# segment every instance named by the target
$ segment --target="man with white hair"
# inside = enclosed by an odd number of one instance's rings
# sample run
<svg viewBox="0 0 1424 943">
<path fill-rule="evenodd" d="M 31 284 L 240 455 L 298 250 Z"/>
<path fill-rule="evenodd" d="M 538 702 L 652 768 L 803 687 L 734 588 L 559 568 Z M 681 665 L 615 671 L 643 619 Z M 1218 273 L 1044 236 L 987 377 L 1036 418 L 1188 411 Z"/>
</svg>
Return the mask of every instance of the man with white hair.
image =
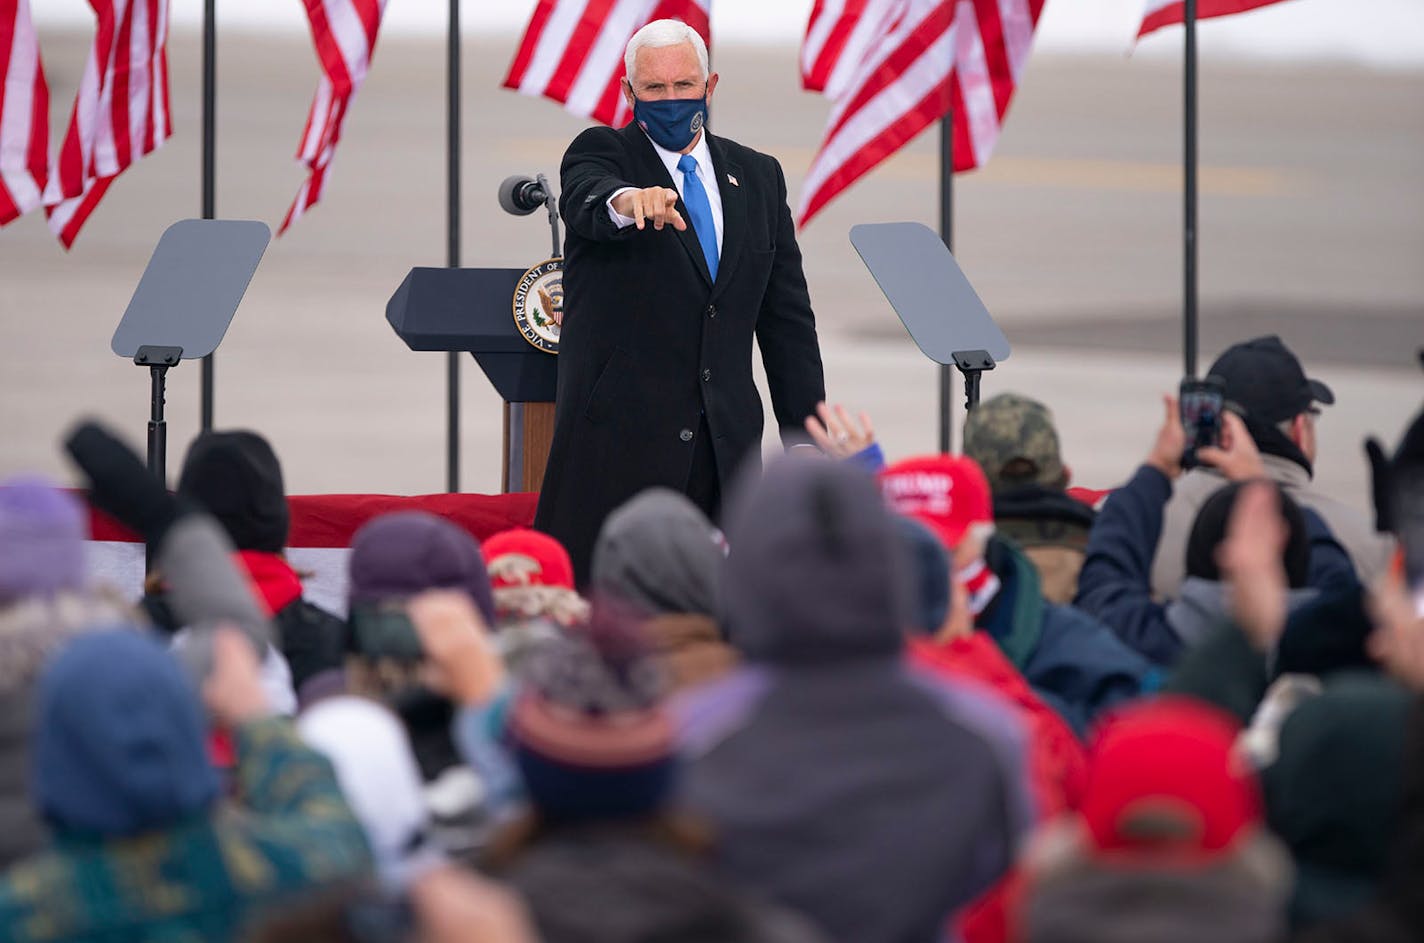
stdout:
<svg viewBox="0 0 1424 943">
<path fill-rule="evenodd" d="M 719 78 L 710 70 L 702 36 L 679 20 L 657 20 L 640 29 L 628 42 L 623 90 L 635 120 L 622 129 L 590 127 L 571 144 L 561 166 L 560 210 L 566 225 L 564 307 L 554 436 L 535 526 L 558 538 L 569 551 L 581 586 L 586 582 L 593 543 L 607 513 L 652 485 L 683 491 L 714 520 L 726 485 L 746 458 L 759 452 L 763 410 L 750 368 L 753 336 L 761 349 L 775 415 L 786 444 L 796 442 L 804 421 L 825 394 L 817 336 L 782 171 L 775 159 L 706 131 L 708 108 Z"/>
</svg>

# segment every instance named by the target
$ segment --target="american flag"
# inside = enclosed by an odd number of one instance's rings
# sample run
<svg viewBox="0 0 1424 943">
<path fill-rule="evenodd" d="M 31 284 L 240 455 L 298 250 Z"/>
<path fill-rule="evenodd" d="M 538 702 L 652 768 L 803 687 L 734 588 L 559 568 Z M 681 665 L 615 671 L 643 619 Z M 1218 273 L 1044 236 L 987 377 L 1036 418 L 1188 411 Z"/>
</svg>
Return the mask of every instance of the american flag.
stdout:
<svg viewBox="0 0 1424 943">
<path fill-rule="evenodd" d="M 1014 90 L 1027 61 L 1044 0 L 816 0 L 808 25 L 801 58 L 803 87 L 826 94 L 834 103 L 825 137 L 803 186 L 799 223 L 804 226 L 825 204 L 951 109 L 953 113 L 954 171 L 978 168 L 990 158 Z"/>
<path fill-rule="evenodd" d="M 634 32 L 653 20 L 668 18 L 681 20 L 696 30 L 710 46 L 710 0 L 539 0 L 503 85 L 527 95 L 543 96 L 562 103 L 567 111 L 618 128 L 629 122 L 630 114 L 620 90 L 626 45 Z"/>
<path fill-rule="evenodd" d="M 1180 0 L 1146 0 L 1142 23 L 1138 34 L 1139 38 L 1163 27 L 1185 22 L 1185 4 Z M 1203 19 L 1224 16 L 1247 11 L 1273 3 L 1280 0 L 1199 0 L 1197 7 L 1197 19 Z"/>
<path fill-rule="evenodd" d="M 49 93 L 42 66 L 37 38 L 31 18 L 28 0 L 0 0 L 0 227 L 41 205 L 47 176 Z"/>
<path fill-rule="evenodd" d="M 168 0 L 89 0 L 97 18 L 97 31 L 83 74 L 65 140 L 50 169 L 43 199 L 51 230 L 68 249 L 114 179 L 138 159 L 158 148 L 171 132 L 166 44 L 169 18 Z"/>
<path fill-rule="evenodd" d="M 294 200 L 279 230 L 279 235 L 318 202 L 350 102 L 366 77 L 373 52 L 386 0 L 304 0 L 322 73 L 296 157 L 308 167 L 310 173 Z"/>
</svg>

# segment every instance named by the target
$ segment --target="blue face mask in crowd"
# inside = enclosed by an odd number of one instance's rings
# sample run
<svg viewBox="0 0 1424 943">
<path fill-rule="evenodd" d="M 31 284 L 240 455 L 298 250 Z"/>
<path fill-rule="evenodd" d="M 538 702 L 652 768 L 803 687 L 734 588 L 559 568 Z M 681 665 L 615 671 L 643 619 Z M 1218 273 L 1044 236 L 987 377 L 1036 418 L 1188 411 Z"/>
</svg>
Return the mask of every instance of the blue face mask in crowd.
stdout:
<svg viewBox="0 0 1424 943">
<path fill-rule="evenodd" d="M 694 99 L 665 99 L 646 101 L 634 98 L 633 118 L 657 145 L 669 151 L 680 152 L 690 144 L 707 121 L 707 103 L 705 96 Z"/>
</svg>

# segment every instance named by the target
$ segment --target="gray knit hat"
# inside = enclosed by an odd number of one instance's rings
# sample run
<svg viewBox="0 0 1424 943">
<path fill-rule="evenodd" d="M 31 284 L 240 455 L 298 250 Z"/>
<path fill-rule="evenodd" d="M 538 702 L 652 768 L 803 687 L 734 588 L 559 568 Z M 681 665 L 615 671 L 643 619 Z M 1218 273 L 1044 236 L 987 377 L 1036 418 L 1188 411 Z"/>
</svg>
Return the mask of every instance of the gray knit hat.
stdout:
<svg viewBox="0 0 1424 943">
<path fill-rule="evenodd" d="M 646 615 L 679 614 L 702 614 L 714 617 L 720 568 L 723 555 L 720 536 L 700 510 L 683 495 L 662 487 L 646 490 L 617 509 L 605 521 L 594 549 L 592 564 L 592 588 L 594 597 L 610 596 L 641 609 Z"/>
</svg>

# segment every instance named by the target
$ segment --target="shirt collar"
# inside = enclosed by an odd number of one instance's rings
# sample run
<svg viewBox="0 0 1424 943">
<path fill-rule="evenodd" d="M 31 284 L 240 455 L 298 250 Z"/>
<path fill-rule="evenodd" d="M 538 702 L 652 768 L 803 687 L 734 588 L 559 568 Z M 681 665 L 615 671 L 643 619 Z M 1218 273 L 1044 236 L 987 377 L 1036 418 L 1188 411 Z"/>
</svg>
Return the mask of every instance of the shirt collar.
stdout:
<svg viewBox="0 0 1424 943">
<path fill-rule="evenodd" d="M 708 144 L 708 135 L 704 127 L 700 135 L 697 143 L 689 153 L 697 162 L 700 175 L 707 180 L 712 180 L 712 161 Z M 678 181 L 680 172 L 677 167 L 681 154 L 664 148 L 648 137 L 649 141 L 668 170 L 669 174 L 674 181 Z"/>
</svg>

